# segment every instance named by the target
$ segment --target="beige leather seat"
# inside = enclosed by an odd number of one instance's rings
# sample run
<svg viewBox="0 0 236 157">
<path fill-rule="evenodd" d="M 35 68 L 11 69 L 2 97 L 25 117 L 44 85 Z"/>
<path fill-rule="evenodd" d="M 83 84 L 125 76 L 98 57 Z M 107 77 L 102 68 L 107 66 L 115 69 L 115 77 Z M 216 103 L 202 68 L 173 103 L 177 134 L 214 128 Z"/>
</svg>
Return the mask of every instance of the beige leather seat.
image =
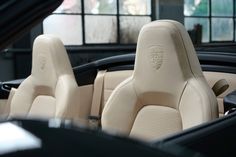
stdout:
<svg viewBox="0 0 236 157">
<path fill-rule="evenodd" d="M 218 112 L 216 97 L 208 85 L 204 77 L 192 43 L 184 27 L 179 22 L 165 20 L 161 20 L 150 23 L 144 26 L 141 31 L 138 40 L 134 72 L 132 76 L 120 84 L 114 91 L 105 106 L 102 116 L 102 129 L 113 134 L 125 135 L 142 139 L 148 141 L 154 140 L 165 136 L 217 118 Z"/>
<path fill-rule="evenodd" d="M 79 105 L 77 104 L 79 97 L 79 92 L 78 88 L 72 69 L 67 53 L 60 39 L 51 35 L 41 35 L 35 39 L 33 49 L 32 68 L 31 75 L 26 79 L 22 83 L 16 91 L 10 103 L 10 117 L 27 117 L 54 118 L 58 117 L 63 118 L 76 118 L 78 115 Z"/>
</svg>

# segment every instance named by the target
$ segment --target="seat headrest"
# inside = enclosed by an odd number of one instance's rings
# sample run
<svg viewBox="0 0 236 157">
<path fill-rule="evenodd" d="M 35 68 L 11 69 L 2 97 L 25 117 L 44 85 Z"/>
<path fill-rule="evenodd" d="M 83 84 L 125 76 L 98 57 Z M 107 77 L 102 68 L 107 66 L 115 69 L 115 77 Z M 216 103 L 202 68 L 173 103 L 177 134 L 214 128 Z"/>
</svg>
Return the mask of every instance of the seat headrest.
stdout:
<svg viewBox="0 0 236 157">
<path fill-rule="evenodd" d="M 45 82 L 49 85 L 55 84 L 57 80 L 60 75 L 73 75 L 73 73 L 71 65 L 65 48 L 62 42 L 58 37 L 51 35 L 39 35 L 35 40 L 33 45 L 32 66 L 32 70 L 31 75 L 41 82 Z"/>
<path fill-rule="evenodd" d="M 150 104 L 154 103 L 158 100 L 162 104 L 171 104 L 172 108 L 179 104 L 173 103 L 178 101 L 189 79 L 203 76 L 198 58 L 190 38 L 188 34 L 183 25 L 177 22 L 169 20 L 158 20 L 150 23 L 144 26 L 140 32 L 137 45 L 134 72 L 132 77 L 135 89 L 137 93 L 141 98 L 142 103 L 146 104 Z M 161 101 L 163 98 L 163 102 Z"/>
<path fill-rule="evenodd" d="M 201 69 L 194 47 L 188 34 L 183 25 L 175 21 L 167 20 L 159 20 L 150 23 L 144 26 L 140 32 L 137 45 L 136 57 L 135 64 L 134 77 L 146 82 L 151 83 L 157 83 L 157 78 L 160 82 L 166 81 L 166 79 L 174 78 L 178 80 L 177 78 L 182 80 L 186 80 L 191 77 L 197 77 L 203 75 Z"/>
</svg>

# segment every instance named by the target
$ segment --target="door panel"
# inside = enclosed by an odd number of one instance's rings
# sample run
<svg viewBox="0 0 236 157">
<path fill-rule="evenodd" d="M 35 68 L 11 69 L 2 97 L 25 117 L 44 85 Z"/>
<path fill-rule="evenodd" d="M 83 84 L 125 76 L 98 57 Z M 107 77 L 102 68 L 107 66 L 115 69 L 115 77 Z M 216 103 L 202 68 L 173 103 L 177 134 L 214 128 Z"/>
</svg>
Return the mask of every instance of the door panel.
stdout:
<svg viewBox="0 0 236 157">
<path fill-rule="evenodd" d="M 18 87 L 24 79 L 18 79 L 16 80 L 8 81 L 4 82 L 0 82 L 0 100 L 3 99 L 8 99 L 8 97 L 10 93 L 11 88 L 18 88 Z"/>
<path fill-rule="evenodd" d="M 153 145 L 165 150 L 169 152 L 174 152 L 180 154 L 177 156 L 195 156 L 224 157 L 231 157 L 235 156 L 235 152 L 236 144 L 235 140 L 236 136 L 235 137 L 236 127 L 236 113 L 231 114 L 223 117 L 208 123 L 203 124 L 186 130 L 180 133 L 166 138 L 156 142 Z"/>
<path fill-rule="evenodd" d="M 223 93 L 217 97 L 217 99 L 219 107 L 220 116 L 222 116 L 224 113 L 223 98 L 228 94 L 235 90 L 236 90 L 236 74 L 225 73 L 219 72 L 204 72 L 204 74 L 210 87 L 214 87 L 212 86 L 220 79 L 224 79 L 228 82 L 229 86 L 229 88 Z"/>
</svg>

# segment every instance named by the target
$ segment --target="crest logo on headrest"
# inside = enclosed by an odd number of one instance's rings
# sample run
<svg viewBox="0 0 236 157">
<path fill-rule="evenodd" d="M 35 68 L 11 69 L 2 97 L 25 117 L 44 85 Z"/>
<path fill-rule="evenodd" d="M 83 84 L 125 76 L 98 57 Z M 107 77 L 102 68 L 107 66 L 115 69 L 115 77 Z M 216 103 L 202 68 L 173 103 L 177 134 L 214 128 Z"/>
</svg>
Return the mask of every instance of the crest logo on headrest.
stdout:
<svg viewBox="0 0 236 157">
<path fill-rule="evenodd" d="M 42 55 L 40 55 L 39 58 L 39 65 L 41 70 L 44 70 L 46 63 L 46 57 Z"/>
<path fill-rule="evenodd" d="M 149 48 L 149 52 L 150 62 L 152 66 L 155 70 L 158 70 L 161 66 L 163 62 L 163 52 L 164 54 L 163 50 L 163 47 L 161 46 L 153 46 Z"/>
</svg>

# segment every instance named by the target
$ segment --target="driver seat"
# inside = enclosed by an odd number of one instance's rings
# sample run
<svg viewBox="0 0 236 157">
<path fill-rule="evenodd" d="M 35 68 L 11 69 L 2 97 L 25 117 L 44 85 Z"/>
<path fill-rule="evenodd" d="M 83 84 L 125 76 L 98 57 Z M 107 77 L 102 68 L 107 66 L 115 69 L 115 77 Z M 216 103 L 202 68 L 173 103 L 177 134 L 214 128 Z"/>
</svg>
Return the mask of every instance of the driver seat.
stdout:
<svg viewBox="0 0 236 157">
<path fill-rule="evenodd" d="M 163 137 L 214 119 L 218 117 L 218 110 L 216 97 L 204 78 L 196 53 L 190 38 L 182 24 L 169 20 L 159 20 L 148 24 L 143 27 L 139 35 L 137 46 L 135 64 L 133 75 L 118 86 L 111 95 L 103 110 L 101 122 L 103 131 L 117 135 L 123 135 L 138 138 L 142 140 L 149 141 L 155 140 Z"/>
<path fill-rule="evenodd" d="M 79 105 L 77 104 L 79 97 L 79 91 L 72 69 L 67 53 L 63 44 L 60 39 L 52 35 L 41 35 L 35 39 L 33 47 L 32 62 L 32 68 L 31 75 L 26 78 L 21 84 L 16 91 L 10 103 L 9 117 L 19 117 L 50 118 L 76 118 L 78 115 Z"/>
</svg>

